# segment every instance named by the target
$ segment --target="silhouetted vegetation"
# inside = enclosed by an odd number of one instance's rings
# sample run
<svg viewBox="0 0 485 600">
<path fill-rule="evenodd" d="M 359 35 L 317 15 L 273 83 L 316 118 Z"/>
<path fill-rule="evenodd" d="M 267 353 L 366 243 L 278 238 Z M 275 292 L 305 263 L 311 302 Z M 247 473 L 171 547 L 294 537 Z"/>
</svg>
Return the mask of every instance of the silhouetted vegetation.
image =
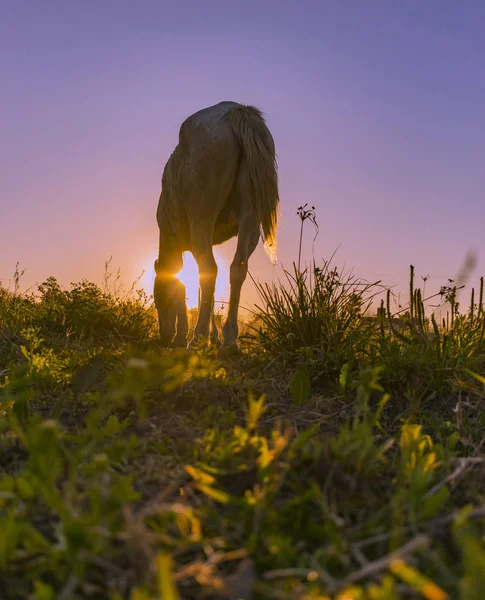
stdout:
<svg viewBox="0 0 485 600">
<path fill-rule="evenodd" d="M 441 293 L 448 306 L 448 319 L 439 320 L 428 314 L 411 270 L 410 305 L 402 316 L 392 316 L 390 296 L 374 317 L 367 309 L 377 290 L 326 265 L 302 272 L 297 266 L 284 283 L 259 286 L 260 306 L 242 341 L 241 356 L 220 357 L 215 349 L 160 350 L 152 305 L 142 293 L 123 296 L 85 281 L 64 290 L 52 277 L 27 295 L 0 287 L 0 597 L 9 599 L 102 598 L 135 600 L 189 598 L 359 599 L 426 598 L 479 599 L 485 582 L 485 447 L 483 443 L 485 405 L 483 285 L 461 312 L 452 283 Z"/>
</svg>

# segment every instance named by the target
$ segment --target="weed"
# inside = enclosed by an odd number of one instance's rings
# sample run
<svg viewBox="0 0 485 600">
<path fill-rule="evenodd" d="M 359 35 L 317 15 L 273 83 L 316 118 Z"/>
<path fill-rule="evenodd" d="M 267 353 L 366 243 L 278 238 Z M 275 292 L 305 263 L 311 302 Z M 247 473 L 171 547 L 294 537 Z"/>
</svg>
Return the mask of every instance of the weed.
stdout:
<svg viewBox="0 0 485 600">
<path fill-rule="evenodd" d="M 443 323 L 425 310 L 425 291 L 416 287 L 412 268 L 409 305 L 400 316 L 391 313 L 390 295 L 375 317 L 368 314 L 377 287 L 344 275 L 327 263 L 321 268 L 314 264 L 310 273 L 295 266 L 284 282 L 259 286 L 262 304 L 249 327 L 243 354 L 235 359 L 202 349 L 194 352 L 161 350 L 153 340 L 155 325 L 152 306 L 143 294 L 123 293 L 118 279 L 106 275 L 104 288 L 85 281 L 64 289 L 51 277 L 35 292 L 20 293 L 20 269 L 13 292 L 0 287 L 0 593 L 6 599 L 100 598 L 139 600 L 193 598 L 387 599 L 404 597 L 480 599 L 484 583 L 485 485 L 484 414 L 485 408 L 483 283 L 464 311 L 458 302 L 454 281 L 442 295 L 451 316 Z"/>
</svg>

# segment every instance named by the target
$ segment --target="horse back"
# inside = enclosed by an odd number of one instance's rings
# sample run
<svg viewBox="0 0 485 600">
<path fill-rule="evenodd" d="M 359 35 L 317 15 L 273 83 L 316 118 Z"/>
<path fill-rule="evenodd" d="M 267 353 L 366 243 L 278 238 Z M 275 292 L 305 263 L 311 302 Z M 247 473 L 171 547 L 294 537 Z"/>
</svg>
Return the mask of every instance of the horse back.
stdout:
<svg viewBox="0 0 485 600">
<path fill-rule="evenodd" d="M 183 204 L 189 214 L 220 212 L 229 196 L 235 181 L 241 157 L 241 150 L 227 117 L 228 113 L 239 104 L 232 102 L 222 102 L 217 105 L 199 111 L 188 118 L 182 123 L 179 134 L 179 142 L 165 168 L 161 186 L 170 191 L 174 201 Z"/>
</svg>

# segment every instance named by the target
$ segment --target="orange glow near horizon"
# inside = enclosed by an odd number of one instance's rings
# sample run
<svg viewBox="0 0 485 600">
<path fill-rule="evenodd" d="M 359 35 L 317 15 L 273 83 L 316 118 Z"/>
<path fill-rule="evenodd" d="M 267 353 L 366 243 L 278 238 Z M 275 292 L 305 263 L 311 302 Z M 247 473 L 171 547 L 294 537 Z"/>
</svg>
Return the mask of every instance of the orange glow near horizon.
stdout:
<svg viewBox="0 0 485 600">
<path fill-rule="evenodd" d="M 197 263 L 190 252 L 185 252 L 183 257 L 184 263 L 183 268 L 176 275 L 186 287 L 186 296 L 188 308 L 196 308 L 198 305 L 198 297 L 199 279 Z M 227 301 L 229 296 L 229 274 L 227 266 L 223 258 L 215 253 L 215 257 L 218 265 L 218 272 L 215 297 L 216 301 Z M 153 257 L 145 262 L 145 272 L 141 280 L 141 284 L 144 290 L 149 296 L 153 296 L 153 287 L 155 278 L 154 263 L 156 257 Z M 216 308 L 220 308 L 220 304 L 216 304 Z"/>
<path fill-rule="evenodd" d="M 13 290 L 15 265 L 25 272 L 20 281 L 21 290 L 36 292 L 37 286 L 53 275 L 64 289 L 71 289 L 71 282 L 90 281 L 104 288 L 103 263 L 112 255 L 110 287 L 128 293 L 133 283 L 152 297 L 158 234 L 156 214 L 164 168 L 179 142 L 181 126 L 190 115 L 228 99 L 261 108 L 276 147 L 281 215 L 278 225 L 278 266 L 272 267 L 261 242 L 249 261 L 249 274 L 241 290 L 241 320 L 259 305 L 266 308 L 254 282 L 279 286 L 298 259 L 301 242 L 301 262 L 322 267 L 324 261 L 365 281 L 377 281 L 375 305 L 392 289 L 391 309 L 396 313 L 409 302 L 409 264 L 415 265 L 416 286 L 426 278 L 426 296 L 437 295 L 450 278 L 456 280 L 468 248 L 480 256 L 475 270 L 466 275 L 464 292 L 480 289 L 480 275 L 485 272 L 484 134 L 479 124 L 485 122 L 485 77 L 476 76 L 483 71 L 485 2 L 469 2 L 465 11 L 458 2 L 448 2 L 438 15 L 437 2 L 334 2 L 282 3 L 275 23 L 273 2 L 118 2 L 115 14 L 111 2 L 29 2 L 1 3 L 0 42 L 2 61 L 0 281 Z M 228 271 L 237 247 L 236 237 L 215 248 L 219 269 L 215 300 L 228 300 Z M 198 293 L 193 258 L 187 254 L 184 272 L 189 306 L 196 306 Z M 295 214 L 299 204 L 315 205 L 319 236 L 306 221 L 300 243 L 301 221 Z"/>
</svg>

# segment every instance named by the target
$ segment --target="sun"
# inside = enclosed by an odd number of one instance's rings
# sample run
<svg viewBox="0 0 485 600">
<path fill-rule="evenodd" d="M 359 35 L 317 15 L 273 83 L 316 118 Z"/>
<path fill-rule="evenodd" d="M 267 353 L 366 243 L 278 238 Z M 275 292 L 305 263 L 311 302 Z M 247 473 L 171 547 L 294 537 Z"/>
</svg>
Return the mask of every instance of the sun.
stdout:
<svg viewBox="0 0 485 600">
<path fill-rule="evenodd" d="M 186 293 L 187 303 L 189 307 L 198 307 L 198 291 L 199 287 L 198 280 L 198 267 L 196 262 L 191 253 L 187 252 L 183 256 L 184 263 L 183 268 L 177 274 L 178 279 L 186 286 Z"/>
<path fill-rule="evenodd" d="M 184 264 L 182 269 L 177 275 L 178 279 L 186 286 L 186 296 L 188 308 L 196 308 L 198 305 L 199 276 L 197 263 L 190 252 L 185 252 L 183 258 Z M 215 258 L 218 265 L 218 277 L 217 275 L 215 298 L 216 302 L 216 309 L 220 307 L 219 302 L 227 302 L 229 295 L 229 273 L 226 260 L 215 252 Z M 152 257 L 145 262 L 144 273 L 141 283 L 145 292 L 150 296 L 153 294 L 153 287 L 155 278 L 154 265 L 155 257 Z"/>
</svg>

